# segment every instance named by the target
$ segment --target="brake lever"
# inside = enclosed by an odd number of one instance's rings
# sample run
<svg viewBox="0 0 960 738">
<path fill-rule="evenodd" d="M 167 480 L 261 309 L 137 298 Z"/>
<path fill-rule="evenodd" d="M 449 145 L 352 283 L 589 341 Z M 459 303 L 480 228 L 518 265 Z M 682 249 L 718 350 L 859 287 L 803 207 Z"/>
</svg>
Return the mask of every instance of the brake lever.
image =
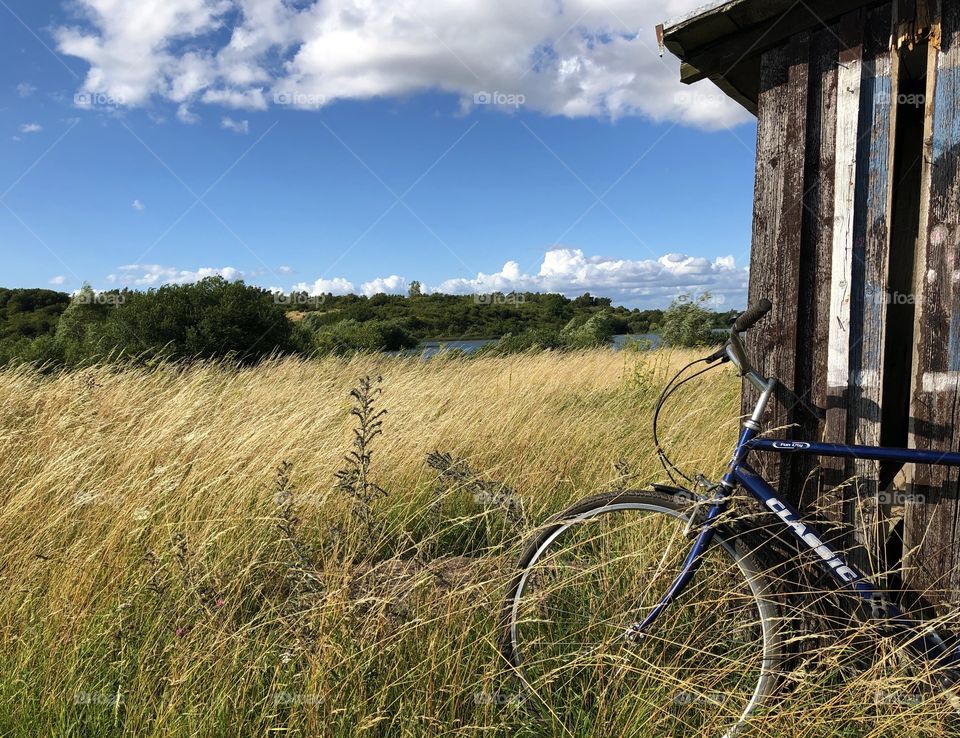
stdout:
<svg viewBox="0 0 960 738">
<path fill-rule="evenodd" d="M 721 364 L 731 360 L 726 351 L 726 344 L 725 344 L 712 354 L 705 358 L 706 363 L 711 364 L 720 359 Z"/>
</svg>

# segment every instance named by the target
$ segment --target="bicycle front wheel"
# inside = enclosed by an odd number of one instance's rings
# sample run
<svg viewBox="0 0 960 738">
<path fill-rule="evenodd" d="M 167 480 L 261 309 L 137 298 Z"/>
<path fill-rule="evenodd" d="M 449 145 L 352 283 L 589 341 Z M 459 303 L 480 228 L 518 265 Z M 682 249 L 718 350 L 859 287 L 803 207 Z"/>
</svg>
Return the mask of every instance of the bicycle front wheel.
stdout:
<svg viewBox="0 0 960 738">
<path fill-rule="evenodd" d="M 501 618 L 501 652 L 523 684 L 527 704 L 558 731 L 578 735 L 711 736 L 736 734 L 772 692 L 785 657 L 779 606 L 761 563 L 760 542 L 747 533 L 719 528 L 697 574 L 678 600 L 666 609 L 636 644 L 625 636 L 630 625 L 644 619 L 676 578 L 693 543 L 683 533 L 694 503 L 680 496 L 654 490 L 601 494 L 574 505 L 545 526 L 524 551 L 508 591 Z"/>
</svg>

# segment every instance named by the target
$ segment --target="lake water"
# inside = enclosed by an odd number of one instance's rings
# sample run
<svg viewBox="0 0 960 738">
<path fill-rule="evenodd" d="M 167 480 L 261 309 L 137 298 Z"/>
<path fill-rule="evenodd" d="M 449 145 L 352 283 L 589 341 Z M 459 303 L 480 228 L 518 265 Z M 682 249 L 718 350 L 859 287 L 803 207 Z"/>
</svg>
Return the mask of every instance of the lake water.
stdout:
<svg viewBox="0 0 960 738">
<path fill-rule="evenodd" d="M 420 344 L 417 348 L 399 352 L 387 352 L 394 355 L 431 357 L 444 350 L 451 350 L 460 349 L 467 353 L 471 353 L 485 345 L 496 342 L 496 339 L 475 339 L 471 340 L 454 340 L 441 342 L 433 341 L 427 341 Z M 649 342 L 652 348 L 657 347 L 661 342 L 659 335 L 650 333 L 648 334 L 626 334 L 613 336 L 610 346 L 615 350 L 621 350 L 630 339 Z"/>
</svg>

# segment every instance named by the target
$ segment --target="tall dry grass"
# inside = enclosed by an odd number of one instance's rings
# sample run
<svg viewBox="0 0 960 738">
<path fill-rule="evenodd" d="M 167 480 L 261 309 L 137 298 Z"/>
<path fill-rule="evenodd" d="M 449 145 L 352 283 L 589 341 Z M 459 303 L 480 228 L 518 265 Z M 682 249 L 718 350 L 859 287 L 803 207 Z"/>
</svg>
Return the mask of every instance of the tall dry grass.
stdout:
<svg viewBox="0 0 960 738">
<path fill-rule="evenodd" d="M 506 577 L 527 531 L 546 517 L 588 493 L 664 480 L 654 452 L 648 421 L 658 390 L 689 356 L 685 352 L 615 353 L 606 350 L 565 355 L 541 354 L 502 358 L 414 360 L 376 356 L 313 361 L 283 360 L 244 370 L 212 365 L 126 369 L 97 368 L 47 377 L 22 368 L 0 372 L 0 668 L 0 735 L 337 735 L 562 735 L 497 698 L 512 688 L 501 680 L 494 624 Z M 851 669 L 847 655 L 858 641 L 846 635 L 820 658 L 800 664 L 790 692 L 752 731 L 762 736 L 951 736 L 943 697 L 918 691 L 923 681 L 894 647 L 880 648 L 875 664 Z M 738 430 L 739 382 L 725 369 L 683 390 L 663 421 L 671 452 L 685 466 L 715 476 L 728 458 Z M 353 439 L 350 389 L 365 375 L 382 376 L 383 434 L 374 441 L 370 473 L 389 495 L 372 503 L 376 529 L 369 531 L 334 482 Z M 436 449 L 464 460 L 482 481 L 495 479 L 522 511 L 518 523 L 496 495 L 480 498 L 468 484 L 439 480 L 425 457 Z"/>
</svg>

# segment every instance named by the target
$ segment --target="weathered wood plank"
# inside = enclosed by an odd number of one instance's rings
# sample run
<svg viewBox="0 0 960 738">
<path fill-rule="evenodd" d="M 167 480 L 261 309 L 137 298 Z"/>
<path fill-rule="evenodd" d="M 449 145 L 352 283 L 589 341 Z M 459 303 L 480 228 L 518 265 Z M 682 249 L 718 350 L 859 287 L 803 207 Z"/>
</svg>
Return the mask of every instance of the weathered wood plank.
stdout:
<svg viewBox="0 0 960 738">
<path fill-rule="evenodd" d="M 800 282 L 798 308 L 798 331 L 796 392 L 801 402 L 801 412 L 797 418 L 799 439 L 816 439 L 822 436 L 822 413 L 827 397 L 826 374 L 830 302 L 822 297 L 831 280 L 837 100 L 837 79 L 839 46 L 838 27 L 823 28 L 811 37 L 810 90 L 808 99 L 804 205 L 805 209 L 800 254 Z M 801 487 L 798 497 L 802 509 L 819 509 L 820 469 L 816 457 L 797 455 L 790 458 L 795 463 L 794 478 Z"/>
<path fill-rule="evenodd" d="M 750 301 L 769 296 L 773 303 L 772 315 L 747 334 L 747 348 L 760 373 L 779 378 L 789 389 L 794 386 L 796 377 L 797 320 L 796 313 L 799 300 L 799 265 L 803 216 L 806 130 L 806 112 L 808 93 L 809 35 L 804 32 L 793 37 L 788 45 L 768 51 L 761 60 L 761 87 L 758 115 L 757 167 L 750 279 Z M 789 437 L 795 403 L 779 396 L 767 412 L 766 427 Z M 762 473 L 782 490 L 791 490 L 791 464 L 780 464 L 775 455 L 768 454 L 757 460 Z M 750 412 L 757 398 L 755 390 L 745 383 L 743 408 L 745 413 Z"/>
<path fill-rule="evenodd" d="M 826 418 L 823 435 L 824 442 L 847 443 L 847 421 L 850 399 L 848 383 L 850 375 L 852 273 L 854 242 L 854 217 L 856 201 L 857 145 L 860 110 L 863 44 L 863 17 L 859 11 L 844 16 L 840 23 L 840 39 L 834 181 L 834 214 L 829 309 Z M 843 485 L 852 477 L 853 463 L 839 459 L 823 459 L 824 484 L 835 489 L 833 494 L 824 496 L 825 515 L 834 520 L 843 519 Z"/>
<path fill-rule="evenodd" d="M 860 111 L 857 142 L 850 300 L 847 442 L 866 445 L 880 445 L 886 315 L 887 311 L 890 223 L 892 204 L 891 176 L 896 108 L 896 97 L 889 46 L 891 6 L 884 5 L 869 12 L 865 19 L 859 102 Z M 844 518 L 853 528 L 852 559 L 860 568 L 868 571 L 877 569 L 875 557 L 885 537 L 878 495 L 879 462 L 858 460 L 852 465 L 857 484 L 846 487 Z"/>
<path fill-rule="evenodd" d="M 918 241 L 916 342 L 911 410 L 911 440 L 916 449 L 957 450 L 960 427 L 960 209 L 960 4 L 943 2 L 941 22 L 941 49 L 931 46 L 927 106 L 930 146 L 925 168 L 921 217 L 921 237 Z M 957 535 L 958 517 L 957 470 L 943 467 L 917 466 L 909 471 L 911 501 L 907 505 L 905 521 L 905 578 L 910 588 L 921 592 L 933 602 L 956 602 L 960 587 L 960 540 Z"/>
</svg>

